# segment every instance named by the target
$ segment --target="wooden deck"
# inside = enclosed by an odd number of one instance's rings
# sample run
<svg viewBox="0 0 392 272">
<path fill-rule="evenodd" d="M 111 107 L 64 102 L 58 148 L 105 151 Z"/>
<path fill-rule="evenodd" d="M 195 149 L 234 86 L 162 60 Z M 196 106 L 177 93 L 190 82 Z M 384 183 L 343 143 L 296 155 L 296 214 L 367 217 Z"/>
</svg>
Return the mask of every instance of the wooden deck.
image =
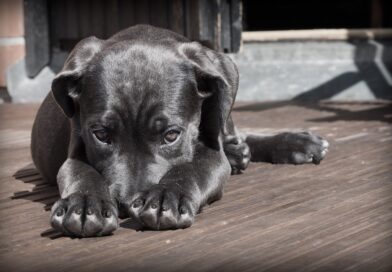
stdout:
<svg viewBox="0 0 392 272">
<path fill-rule="evenodd" d="M 30 130 L 37 105 L 0 105 L 0 271 L 265 271 L 392 271 L 392 106 L 385 101 L 357 104 L 341 104 L 327 103 L 315 105 L 297 105 L 281 103 L 271 103 L 247 105 L 239 103 L 234 112 L 234 118 L 240 127 L 247 131 L 298 130 L 305 129 L 324 135 L 331 143 L 330 152 L 320 166 L 309 165 L 303 166 L 252 164 L 244 174 L 232 177 L 226 188 L 224 198 L 204 210 L 191 228 L 177 231 L 134 231 L 130 218 L 122 223 L 120 228 L 113 236 L 99 238 L 77 239 L 62 237 L 50 230 L 48 209 L 58 196 L 55 188 L 46 186 L 32 168 L 29 147 Z"/>
</svg>

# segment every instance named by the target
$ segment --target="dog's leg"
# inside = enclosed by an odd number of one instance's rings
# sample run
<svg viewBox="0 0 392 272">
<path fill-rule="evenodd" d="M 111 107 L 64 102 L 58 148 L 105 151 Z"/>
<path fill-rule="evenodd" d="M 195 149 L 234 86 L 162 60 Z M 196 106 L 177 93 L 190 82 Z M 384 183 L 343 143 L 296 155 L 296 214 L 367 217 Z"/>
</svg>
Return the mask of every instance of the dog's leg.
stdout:
<svg viewBox="0 0 392 272">
<path fill-rule="evenodd" d="M 286 132 L 288 133 L 282 133 L 270 136 L 252 135 L 247 135 L 245 141 L 249 146 L 251 154 L 251 161 L 256 162 L 284 163 L 295 164 L 299 164 L 310 163 L 319 164 L 320 162 L 325 156 L 328 150 L 329 143 L 319 136 L 308 132 L 294 133 Z"/>
<path fill-rule="evenodd" d="M 64 162 L 59 171 L 57 178 L 61 199 L 54 204 L 51 211 L 51 224 L 53 228 L 71 236 L 85 237 L 106 235 L 112 233 L 118 226 L 118 213 L 116 203 L 111 199 L 108 185 L 100 174 L 90 166 L 79 160 L 69 158 Z"/>
<path fill-rule="evenodd" d="M 248 145 L 245 141 L 245 135 L 241 135 L 235 127 L 230 115 L 226 124 L 226 135 L 223 135 L 222 139 L 224 151 L 227 158 L 228 159 L 232 169 L 232 174 L 239 174 L 248 167 L 250 160 L 251 155 L 250 150 Z"/>
<path fill-rule="evenodd" d="M 176 166 L 169 171 L 161 180 L 159 184 L 153 185 L 149 190 L 135 194 L 128 204 L 130 215 L 141 223 L 145 227 L 155 230 L 185 228 L 190 226 L 193 222 L 196 215 L 203 205 L 219 199 L 222 195 L 223 185 L 230 175 L 230 166 L 222 150 L 216 151 L 205 147 L 198 150 L 193 162 Z"/>
<path fill-rule="evenodd" d="M 224 136 L 223 143 L 224 151 L 230 163 L 232 170 L 232 174 L 239 174 L 248 167 L 251 157 L 251 153 L 248 145 L 246 142 L 244 137 L 241 136 L 236 129 L 234 134 Z"/>
</svg>

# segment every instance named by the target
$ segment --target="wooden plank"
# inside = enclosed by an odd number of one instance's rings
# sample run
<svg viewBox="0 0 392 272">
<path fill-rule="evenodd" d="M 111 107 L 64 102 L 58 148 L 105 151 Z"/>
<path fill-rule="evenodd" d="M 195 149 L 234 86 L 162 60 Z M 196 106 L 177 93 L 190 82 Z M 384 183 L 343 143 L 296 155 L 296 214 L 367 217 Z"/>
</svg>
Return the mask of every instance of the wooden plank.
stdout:
<svg viewBox="0 0 392 272">
<path fill-rule="evenodd" d="M 171 0 L 173 1 L 169 1 L 169 25 L 170 29 L 182 35 L 185 35 L 185 16 L 184 11 L 185 13 L 184 6 L 184 0 Z"/>
<path fill-rule="evenodd" d="M 65 1 L 57 0 L 59 1 L 48 1 L 50 13 L 49 11 L 50 30 L 49 28 L 50 34 L 50 46 L 54 48 L 60 48 L 60 45 L 59 40 L 66 36 L 67 29 L 65 24 L 64 26 L 63 23 L 65 20 Z"/>
<path fill-rule="evenodd" d="M 196 8 L 192 8 L 198 12 L 197 17 L 194 23 L 198 25 L 198 32 L 195 36 L 201 43 L 220 52 L 221 48 L 221 24 L 220 5 L 220 1 L 216 0 L 211 1 L 205 0 L 201 0 Z"/>
<path fill-rule="evenodd" d="M 135 23 L 138 24 L 149 24 L 150 22 L 149 10 L 150 6 L 150 1 L 148 0 L 144 0 L 146 1 L 136 1 L 135 4 Z"/>
<path fill-rule="evenodd" d="M 169 5 L 168 0 L 155 0 L 151 2 L 150 3 L 149 13 L 150 19 L 150 24 L 160 27 L 165 28 L 169 28 L 169 17 L 168 19 L 169 13 Z"/>
<path fill-rule="evenodd" d="M 120 20 L 119 19 L 119 13 L 118 4 L 117 0 L 107 0 L 103 2 L 104 6 L 104 26 L 105 38 L 108 38 L 118 32 L 120 28 L 119 27 Z"/>
<path fill-rule="evenodd" d="M 119 15 L 118 13 L 119 19 L 119 27 L 120 29 L 124 29 L 129 27 L 135 24 L 135 5 L 134 0 L 119 0 L 118 3 L 118 7 Z"/>
<path fill-rule="evenodd" d="M 242 10 L 241 1 L 219 0 L 207 1 L 209 0 L 201 0 L 199 1 L 187 1 L 185 7 L 186 29 L 185 33 L 188 38 L 199 41 L 204 45 L 210 48 L 227 53 L 232 52 L 237 52 L 241 44 L 242 18 Z"/>
<path fill-rule="evenodd" d="M 184 33 L 186 37 L 187 37 L 191 40 L 200 40 L 200 25 L 199 10 L 201 5 L 203 5 L 204 1 L 204 0 L 190 0 L 184 2 L 184 5 L 185 29 Z"/>
<path fill-rule="evenodd" d="M 27 75 L 30 77 L 34 77 L 50 62 L 49 33 L 47 0 L 24 0 L 24 19 L 26 56 L 25 58 Z"/>
<path fill-rule="evenodd" d="M 65 10 L 60 11 L 64 13 L 65 13 L 65 20 L 62 22 L 61 27 L 67 26 L 66 27 L 66 36 L 60 38 L 67 40 L 75 40 L 80 38 L 80 31 L 79 30 L 81 25 L 80 25 L 78 13 L 80 12 L 80 8 L 79 1 L 75 0 L 67 0 L 65 6 Z"/>
<path fill-rule="evenodd" d="M 0 223 L 2 230 L 0 234 L 0 267 L 7 271 L 38 271 L 47 270 L 104 271 L 108 269 L 126 271 L 295 271 L 300 269 L 306 271 L 392 271 L 392 209 L 392 183 L 392 158 L 389 151 L 392 147 L 392 140 L 386 140 L 392 133 L 392 126 L 388 119 L 392 103 L 322 103 L 313 104 L 273 103 L 247 104 L 237 104 L 233 111 L 233 118 L 239 128 L 248 131 L 273 132 L 281 129 L 294 130 L 310 129 L 327 137 L 331 144 L 328 156 L 319 166 L 307 165 L 301 166 L 258 164 L 252 163 L 244 174 L 231 177 L 226 187 L 223 199 L 204 209 L 190 229 L 171 231 L 134 231 L 135 224 L 132 219 L 125 220 L 113 236 L 87 239 L 69 239 L 51 230 L 48 223 L 49 207 L 58 197 L 56 189 L 38 180 L 39 176 L 32 168 L 29 152 L 29 135 L 37 105 L 0 105 Z M 334 121 L 327 121 L 334 115 L 338 118 Z M 19 143 L 17 148 L 12 144 L 16 139 Z M 350 118 L 356 113 L 357 119 Z M 365 113 L 371 111 L 371 117 Z"/>
<path fill-rule="evenodd" d="M 91 25 L 92 27 L 91 31 L 92 35 L 93 35 L 99 38 L 105 38 L 105 25 L 104 27 L 105 19 L 104 0 L 97 0 L 92 2 L 91 9 Z"/>
<path fill-rule="evenodd" d="M 80 37 L 83 38 L 91 36 L 92 28 L 91 8 L 92 3 L 91 0 L 85 0 L 79 2 L 79 6 L 80 10 L 78 12 L 78 19 L 80 24 L 79 29 L 80 27 Z"/>
</svg>

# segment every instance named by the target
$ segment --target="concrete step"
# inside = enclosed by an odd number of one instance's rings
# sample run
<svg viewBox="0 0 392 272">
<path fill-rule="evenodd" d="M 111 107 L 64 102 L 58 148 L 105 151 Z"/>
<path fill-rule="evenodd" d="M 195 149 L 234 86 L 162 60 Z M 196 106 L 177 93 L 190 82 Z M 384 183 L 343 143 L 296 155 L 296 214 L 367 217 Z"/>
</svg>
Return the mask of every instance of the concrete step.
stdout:
<svg viewBox="0 0 392 272">
<path fill-rule="evenodd" d="M 282 100 L 295 99 L 308 101 L 325 99 L 338 100 L 357 100 L 392 99 L 392 40 L 377 41 L 373 40 L 360 40 L 356 41 L 296 41 L 274 42 L 245 42 L 240 53 L 231 55 L 232 59 L 237 63 L 240 74 L 240 85 L 237 100 L 247 101 Z"/>
</svg>

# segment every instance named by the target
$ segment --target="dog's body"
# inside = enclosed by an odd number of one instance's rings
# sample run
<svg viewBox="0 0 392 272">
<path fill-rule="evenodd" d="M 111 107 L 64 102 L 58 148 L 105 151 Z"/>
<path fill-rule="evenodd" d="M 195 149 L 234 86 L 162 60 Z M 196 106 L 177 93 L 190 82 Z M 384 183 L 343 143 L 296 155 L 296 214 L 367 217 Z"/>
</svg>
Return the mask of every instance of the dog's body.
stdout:
<svg viewBox="0 0 392 272">
<path fill-rule="evenodd" d="M 52 208 L 51 225 L 65 234 L 84 237 L 109 234 L 118 227 L 118 217 L 132 217 L 145 227 L 152 229 L 167 229 L 184 228 L 191 225 L 197 212 L 205 205 L 221 197 L 224 183 L 228 180 L 230 174 L 245 170 L 250 160 L 277 163 L 319 163 L 325 155 L 328 144 L 319 137 L 308 133 L 285 133 L 267 137 L 239 135 L 234 126 L 230 114 L 238 87 L 238 74 L 234 63 L 225 55 L 206 48 L 173 32 L 149 26 L 140 25 L 129 28 L 106 40 L 90 38 L 81 41 L 70 54 L 61 73 L 53 81 L 52 90 L 43 103 L 37 115 L 32 132 L 32 156 L 37 168 L 46 180 L 58 184 L 61 197 Z"/>
</svg>

